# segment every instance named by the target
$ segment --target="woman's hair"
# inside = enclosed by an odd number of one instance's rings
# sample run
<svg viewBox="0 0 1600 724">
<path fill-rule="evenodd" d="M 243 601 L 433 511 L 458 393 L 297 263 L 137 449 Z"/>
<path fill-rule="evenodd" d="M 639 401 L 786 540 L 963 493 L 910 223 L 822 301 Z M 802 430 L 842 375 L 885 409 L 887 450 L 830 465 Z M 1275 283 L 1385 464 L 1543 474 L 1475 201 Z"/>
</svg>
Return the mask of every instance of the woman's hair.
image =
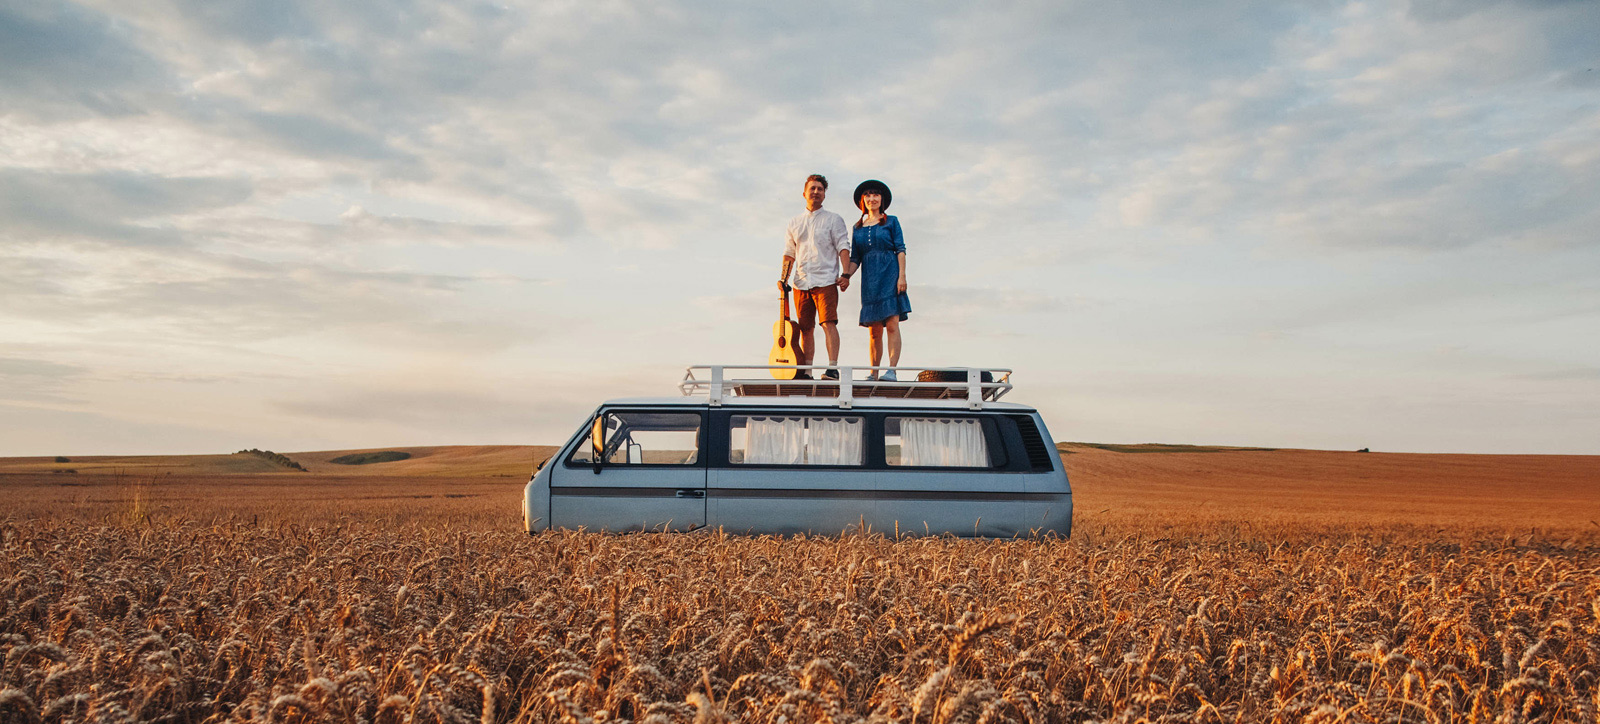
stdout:
<svg viewBox="0 0 1600 724">
<path fill-rule="evenodd" d="M 856 229 L 859 229 L 864 221 L 867 221 L 867 212 L 866 208 L 862 208 L 861 213 L 861 218 L 856 219 Z M 890 216 L 883 212 L 883 207 L 878 207 L 878 215 L 882 215 L 885 218 L 890 218 Z"/>
<path fill-rule="evenodd" d="M 862 213 L 852 228 L 858 229 L 862 227 L 864 222 L 868 215 L 864 203 L 862 206 Z M 880 215 L 886 219 L 887 215 L 880 204 Z"/>
</svg>

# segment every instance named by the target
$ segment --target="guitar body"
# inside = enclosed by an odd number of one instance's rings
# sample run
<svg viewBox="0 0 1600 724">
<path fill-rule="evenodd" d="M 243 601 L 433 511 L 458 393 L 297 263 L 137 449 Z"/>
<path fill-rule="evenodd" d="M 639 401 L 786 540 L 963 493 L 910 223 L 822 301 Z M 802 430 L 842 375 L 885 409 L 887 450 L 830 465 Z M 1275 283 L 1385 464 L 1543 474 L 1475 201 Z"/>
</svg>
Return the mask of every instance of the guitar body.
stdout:
<svg viewBox="0 0 1600 724">
<path fill-rule="evenodd" d="M 773 328 L 774 342 L 768 359 L 769 365 L 798 365 L 798 355 L 794 345 L 798 335 L 798 325 L 790 319 L 776 321 Z M 775 379 L 792 379 L 797 375 L 797 370 L 790 369 L 784 370 L 775 369 L 770 371 Z"/>
<path fill-rule="evenodd" d="M 774 324 L 773 331 L 774 342 L 768 359 L 769 365 L 781 365 L 792 366 L 798 364 L 798 353 L 796 347 L 798 340 L 798 324 L 788 316 L 789 306 L 787 290 L 786 289 L 781 298 L 782 303 L 781 318 Z M 799 371 L 794 369 L 773 369 L 769 371 L 775 379 L 784 380 L 794 379 Z"/>
</svg>

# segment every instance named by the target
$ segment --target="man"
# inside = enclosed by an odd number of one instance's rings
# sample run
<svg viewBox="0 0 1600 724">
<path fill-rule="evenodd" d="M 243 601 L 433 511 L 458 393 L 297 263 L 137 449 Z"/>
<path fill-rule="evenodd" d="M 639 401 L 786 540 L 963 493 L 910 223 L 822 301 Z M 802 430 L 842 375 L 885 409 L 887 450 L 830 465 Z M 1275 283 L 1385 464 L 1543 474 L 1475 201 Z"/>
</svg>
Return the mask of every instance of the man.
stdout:
<svg viewBox="0 0 1600 724">
<path fill-rule="evenodd" d="M 829 185 L 825 177 L 814 174 L 807 178 L 802 195 L 806 203 L 806 212 L 794 217 L 788 225 L 779 287 L 787 289 L 792 270 L 796 310 L 800 332 L 796 353 L 798 365 L 810 365 L 814 357 L 813 328 L 819 320 L 823 330 L 829 360 L 824 379 L 838 379 L 837 367 L 839 347 L 837 323 L 838 293 L 848 288 L 852 270 L 850 260 L 851 234 L 841 216 L 821 208 Z M 800 371 L 798 378 L 810 379 L 808 372 Z"/>
</svg>

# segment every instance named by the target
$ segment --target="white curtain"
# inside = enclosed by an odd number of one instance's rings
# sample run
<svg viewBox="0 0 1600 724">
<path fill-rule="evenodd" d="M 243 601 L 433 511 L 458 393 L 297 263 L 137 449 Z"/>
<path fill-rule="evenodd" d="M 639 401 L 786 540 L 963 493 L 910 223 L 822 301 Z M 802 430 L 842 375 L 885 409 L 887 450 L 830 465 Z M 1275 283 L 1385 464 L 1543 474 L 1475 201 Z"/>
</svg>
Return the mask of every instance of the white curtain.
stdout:
<svg viewBox="0 0 1600 724">
<path fill-rule="evenodd" d="M 858 418 L 809 418 L 810 436 L 806 463 L 814 465 L 860 465 L 863 459 L 863 437 L 862 420 Z"/>
<path fill-rule="evenodd" d="M 805 428 L 803 419 L 797 418 L 762 417 L 749 417 L 746 424 L 747 438 L 746 464 L 779 464 L 796 465 L 803 464 L 804 436 Z"/>
<path fill-rule="evenodd" d="M 979 421 L 973 419 L 907 418 L 902 418 L 900 422 L 901 430 L 901 464 L 910 466 L 987 467 L 989 463 L 985 441 Z"/>
</svg>

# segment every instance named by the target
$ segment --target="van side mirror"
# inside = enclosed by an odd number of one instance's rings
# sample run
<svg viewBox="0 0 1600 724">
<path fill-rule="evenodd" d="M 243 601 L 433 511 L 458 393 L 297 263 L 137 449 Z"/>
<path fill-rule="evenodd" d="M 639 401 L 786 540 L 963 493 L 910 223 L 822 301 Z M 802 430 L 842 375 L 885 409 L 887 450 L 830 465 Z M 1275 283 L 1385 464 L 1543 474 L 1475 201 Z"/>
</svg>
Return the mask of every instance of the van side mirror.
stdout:
<svg viewBox="0 0 1600 724">
<path fill-rule="evenodd" d="M 605 414 L 597 414 L 592 426 L 590 443 L 591 447 L 591 459 L 593 463 L 593 470 L 596 475 L 601 472 L 602 458 L 605 442 Z"/>
</svg>

